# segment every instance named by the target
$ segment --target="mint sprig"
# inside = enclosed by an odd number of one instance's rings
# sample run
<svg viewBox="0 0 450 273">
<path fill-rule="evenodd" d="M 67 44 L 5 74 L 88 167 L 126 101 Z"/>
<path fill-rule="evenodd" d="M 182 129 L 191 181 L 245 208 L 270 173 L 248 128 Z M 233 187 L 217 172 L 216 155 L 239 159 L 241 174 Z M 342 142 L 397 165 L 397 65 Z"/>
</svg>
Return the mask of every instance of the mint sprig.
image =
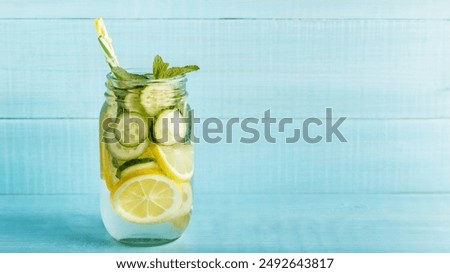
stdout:
<svg viewBox="0 0 450 273">
<path fill-rule="evenodd" d="M 168 78 L 194 71 L 199 70 L 199 67 L 195 65 L 186 65 L 188 66 L 180 67 L 173 67 L 166 70 L 163 74 L 162 78 Z"/>
<path fill-rule="evenodd" d="M 153 74 L 156 79 L 170 78 L 173 77 L 194 71 L 199 70 L 199 67 L 196 65 L 189 65 L 181 67 L 173 67 L 169 68 L 169 63 L 164 62 L 160 55 L 156 55 L 154 59 L 153 66 Z"/>
<path fill-rule="evenodd" d="M 153 74 L 156 79 L 162 78 L 162 73 L 164 73 L 167 69 L 169 65 L 169 63 L 165 63 L 159 55 L 157 55 L 154 57 L 153 66 Z"/>
<path fill-rule="evenodd" d="M 153 76 L 150 74 L 137 74 L 131 73 L 119 66 L 111 67 L 111 70 L 117 79 L 122 80 L 147 80 L 152 78 L 158 79 L 171 78 L 180 75 L 195 71 L 200 69 L 197 65 L 189 65 L 181 67 L 169 67 L 169 63 L 164 62 L 162 58 L 158 55 L 156 55 L 153 62 Z"/>
<path fill-rule="evenodd" d="M 131 73 L 122 68 L 118 66 L 110 68 L 112 72 L 116 77 L 117 79 L 122 80 L 147 80 L 148 78 L 146 76 L 137 74 Z"/>
</svg>

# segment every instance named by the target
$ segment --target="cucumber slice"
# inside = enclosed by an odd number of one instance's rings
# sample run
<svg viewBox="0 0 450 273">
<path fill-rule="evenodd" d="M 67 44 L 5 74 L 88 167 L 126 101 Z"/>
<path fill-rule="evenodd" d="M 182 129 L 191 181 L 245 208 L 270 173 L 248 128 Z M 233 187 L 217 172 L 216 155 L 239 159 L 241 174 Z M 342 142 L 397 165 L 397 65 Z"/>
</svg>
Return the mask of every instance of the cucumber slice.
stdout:
<svg viewBox="0 0 450 273">
<path fill-rule="evenodd" d="M 172 145 L 178 142 L 185 142 L 185 138 L 187 129 L 187 126 L 181 113 L 176 109 L 170 109 L 164 111 L 159 114 L 157 119 L 153 127 L 153 135 L 157 142 L 163 145 Z"/>
<path fill-rule="evenodd" d="M 147 148 L 149 144 L 149 140 L 145 140 L 145 141 L 141 143 L 135 147 L 127 147 L 122 145 L 118 142 L 112 143 L 107 143 L 107 148 L 113 157 L 119 160 L 125 160 L 123 161 L 131 160 L 131 159 L 139 157 L 142 153 L 144 153 Z"/>
<path fill-rule="evenodd" d="M 117 179 L 127 175 L 140 170 L 150 169 L 154 169 L 159 168 L 153 158 L 139 158 L 137 159 L 133 159 L 124 163 L 117 170 L 116 175 Z"/>
<path fill-rule="evenodd" d="M 114 130 L 116 139 L 124 146 L 129 147 L 136 147 L 141 143 L 148 138 L 148 133 L 149 129 L 147 120 L 143 116 L 138 113 L 134 112 L 125 112 L 119 116 L 117 122 L 116 130 Z"/>
<path fill-rule="evenodd" d="M 101 118 L 100 129 L 102 133 L 102 142 L 108 142 L 112 140 L 114 142 L 116 141 L 114 131 L 113 133 L 112 128 L 115 128 L 117 124 L 117 116 L 118 108 L 119 108 L 116 102 L 114 101 L 109 104 L 105 104 L 103 111 L 102 109 L 103 114 Z"/>
<path fill-rule="evenodd" d="M 117 158 L 113 158 L 112 161 L 113 166 L 116 168 L 117 168 L 126 162 L 122 160 L 118 160 Z"/>
<path fill-rule="evenodd" d="M 145 111 L 141 104 L 140 103 L 140 95 L 136 93 L 129 93 L 124 97 L 122 103 L 121 101 L 121 105 L 122 107 L 130 112 L 145 113 Z"/>
<path fill-rule="evenodd" d="M 171 86 L 167 84 L 157 83 L 149 85 L 141 91 L 140 100 L 141 104 L 148 115 L 152 117 L 156 115 L 164 109 L 168 107 L 173 106 L 176 93 L 176 90 Z"/>
<path fill-rule="evenodd" d="M 185 144 L 189 144 L 190 142 L 191 135 L 192 129 L 192 123 L 193 119 L 190 105 L 185 101 L 180 101 L 177 107 L 177 108 L 182 115 L 183 117 L 188 118 L 188 122 L 187 125 L 185 139 Z M 152 129 L 151 127 L 150 130 Z"/>
<path fill-rule="evenodd" d="M 108 104 L 107 103 L 104 114 L 104 119 L 109 118 L 115 118 L 117 117 L 118 107 L 117 103 L 115 101 Z"/>
</svg>

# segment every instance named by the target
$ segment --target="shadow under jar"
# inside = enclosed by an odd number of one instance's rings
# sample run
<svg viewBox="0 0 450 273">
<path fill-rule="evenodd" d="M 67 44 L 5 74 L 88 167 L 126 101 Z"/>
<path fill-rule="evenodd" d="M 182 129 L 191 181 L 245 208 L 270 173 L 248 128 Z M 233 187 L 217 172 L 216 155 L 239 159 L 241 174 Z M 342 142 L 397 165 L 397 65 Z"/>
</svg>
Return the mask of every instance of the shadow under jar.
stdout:
<svg viewBox="0 0 450 273">
<path fill-rule="evenodd" d="M 101 111 L 99 121 L 100 149 L 101 185 L 100 196 L 101 214 L 104 225 L 111 236 L 122 243 L 137 245 L 160 245 L 179 239 L 189 223 L 192 207 L 193 146 L 190 139 L 191 131 L 191 118 L 185 85 L 187 80 L 184 75 L 166 79 L 155 79 L 148 75 L 148 79 L 128 80 L 119 80 L 113 74 L 109 73 L 106 80 L 106 99 Z"/>
</svg>

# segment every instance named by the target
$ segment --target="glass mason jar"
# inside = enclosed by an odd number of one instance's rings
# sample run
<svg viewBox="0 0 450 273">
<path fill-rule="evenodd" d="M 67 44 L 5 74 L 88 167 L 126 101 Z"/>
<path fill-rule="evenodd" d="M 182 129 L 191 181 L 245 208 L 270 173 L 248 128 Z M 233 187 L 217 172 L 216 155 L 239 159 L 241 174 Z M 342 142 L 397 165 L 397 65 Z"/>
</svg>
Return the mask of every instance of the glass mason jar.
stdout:
<svg viewBox="0 0 450 273">
<path fill-rule="evenodd" d="M 193 146 L 190 140 L 191 130 L 191 119 L 185 84 L 188 79 L 183 75 L 167 79 L 155 79 L 149 74 L 147 79 L 119 80 L 113 74 L 109 73 L 106 80 L 106 99 L 100 114 L 100 162 L 102 183 L 100 192 L 101 214 L 104 225 L 111 236 L 121 242 L 129 244 L 150 245 L 159 245 L 173 241 L 180 237 L 189 223 L 192 205 Z"/>
</svg>

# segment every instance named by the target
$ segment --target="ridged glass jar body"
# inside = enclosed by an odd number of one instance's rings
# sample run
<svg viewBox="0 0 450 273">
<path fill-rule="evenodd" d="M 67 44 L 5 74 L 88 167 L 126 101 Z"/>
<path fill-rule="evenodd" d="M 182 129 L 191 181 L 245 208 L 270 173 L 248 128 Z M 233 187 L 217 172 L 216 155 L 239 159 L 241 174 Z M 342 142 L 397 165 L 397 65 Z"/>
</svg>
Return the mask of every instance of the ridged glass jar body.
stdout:
<svg viewBox="0 0 450 273">
<path fill-rule="evenodd" d="M 174 241 L 182 235 L 190 220 L 192 201 L 193 148 L 190 140 L 191 124 L 186 88 L 186 78 L 182 76 L 167 79 L 157 80 L 152 78 L 126 81 L 115 78 L 112 74 L 107 74 L 105 100 L 100 114 L 99 125 L 100 165 L 101 170 L 100 201 L 102 220 L 109 234 L 118 241 L 129 244 L 158 245 Z M 175 123 L 171 121 L 174 117 L 179 119 Z"/>
</svg>

